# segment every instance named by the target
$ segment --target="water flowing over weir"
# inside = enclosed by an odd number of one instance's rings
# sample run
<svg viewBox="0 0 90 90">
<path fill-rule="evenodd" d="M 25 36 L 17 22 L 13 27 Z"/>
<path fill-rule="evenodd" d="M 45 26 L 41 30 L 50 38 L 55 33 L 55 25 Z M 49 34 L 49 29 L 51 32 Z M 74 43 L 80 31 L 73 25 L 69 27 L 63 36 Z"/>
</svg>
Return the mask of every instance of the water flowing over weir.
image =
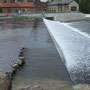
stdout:
<svg viewBox="0 0 90 90">
<path fill-rule="evenodd" d="M 89 35 L 84 33 L 85 32 L 80 32 L 80 31 L 69 26 L 67 24 L 61 23 L 57 21 L 52 21 L 45 19 L 44 18 L 44 23 L 45 23 L 47 27 L 49 32 L 52 37 L 56 47 L 60 54 L 60 56 L 63 55 L 62 57 L 65 57 L 61 60 L 65 60 L 64 62 L 66 66 L 71 78 L 74 83 L 90 83 L 90 46 L 89 48 L 90 44 L 90 37 Z"/>
</svg>

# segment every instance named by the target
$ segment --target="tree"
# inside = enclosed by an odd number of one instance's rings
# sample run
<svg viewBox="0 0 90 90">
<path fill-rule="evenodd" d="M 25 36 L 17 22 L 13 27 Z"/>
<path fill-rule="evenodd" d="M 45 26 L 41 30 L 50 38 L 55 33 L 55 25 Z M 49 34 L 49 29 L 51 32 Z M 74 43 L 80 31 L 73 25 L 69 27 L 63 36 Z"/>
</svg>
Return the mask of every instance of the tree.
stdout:
<svg viewBox="0 0 90 90">
<path fill-rule="evenodd" d="M 80 6 L 80 11 L 84 13 L 90 13 L 90 0 L 79 0 L 79 2 Z M 78 1 L 78 0 L 75 0 L 77 1 Z"/>
<path fill-rule="evenodd" d="M 78 3 L 79 3 L 79 0 L 74 0 Z"/>
</svg>

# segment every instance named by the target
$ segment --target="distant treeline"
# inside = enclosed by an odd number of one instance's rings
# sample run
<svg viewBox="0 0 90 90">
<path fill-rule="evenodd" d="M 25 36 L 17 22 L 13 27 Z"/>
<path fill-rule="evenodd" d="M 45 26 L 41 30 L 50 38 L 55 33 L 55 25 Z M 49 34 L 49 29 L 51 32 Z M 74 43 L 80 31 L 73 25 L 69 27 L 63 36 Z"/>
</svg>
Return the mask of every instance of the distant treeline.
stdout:
<svg viewBox="0 0 90 90">
<path fill-rule="evenodd" d="M 90 0 L 75 0 L 79 3 L 80 7 L 80 11 L 84 13 L 90 13 Z"/>
</svg>

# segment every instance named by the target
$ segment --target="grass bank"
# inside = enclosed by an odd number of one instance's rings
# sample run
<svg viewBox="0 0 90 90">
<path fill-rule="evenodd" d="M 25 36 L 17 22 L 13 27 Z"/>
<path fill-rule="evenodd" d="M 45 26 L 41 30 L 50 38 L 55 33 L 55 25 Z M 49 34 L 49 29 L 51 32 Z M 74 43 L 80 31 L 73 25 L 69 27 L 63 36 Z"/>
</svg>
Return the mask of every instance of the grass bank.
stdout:
<svg viewBox="0 0 90 90">
<path fill-rule="evenodd" d="M 21 16 L 13 16 L 13 19 L 16 20 L 29 20 L 30 18 L 31 17 Z"/>
</svg>

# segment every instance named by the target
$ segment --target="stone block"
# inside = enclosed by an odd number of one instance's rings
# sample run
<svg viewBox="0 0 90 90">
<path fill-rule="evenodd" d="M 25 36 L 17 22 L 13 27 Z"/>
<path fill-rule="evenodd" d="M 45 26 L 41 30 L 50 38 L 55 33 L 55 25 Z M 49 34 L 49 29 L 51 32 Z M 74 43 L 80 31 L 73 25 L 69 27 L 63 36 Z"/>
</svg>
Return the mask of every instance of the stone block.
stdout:
<svg viewBox="0 0 90 90">
<path fill-rule="evenodd" d="M 0 75 L 0 90 L 11 90 L 12 85 L 11 82 L 4 77 Z"/>
</svg>

